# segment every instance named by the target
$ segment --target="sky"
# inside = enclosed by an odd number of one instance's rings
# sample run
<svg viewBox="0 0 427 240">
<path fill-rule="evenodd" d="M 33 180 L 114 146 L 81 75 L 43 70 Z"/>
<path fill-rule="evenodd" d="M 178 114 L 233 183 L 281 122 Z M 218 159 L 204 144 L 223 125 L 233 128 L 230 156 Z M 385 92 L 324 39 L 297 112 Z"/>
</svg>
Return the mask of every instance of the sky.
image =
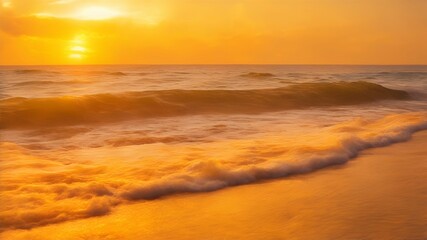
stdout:
<svg viewBox="0 0 427 240">
<path fill-rule="evenodd" d="M 90 64 L 427 64 L 427 0 L 0 0 L 0 65 Z"/>
</svg>

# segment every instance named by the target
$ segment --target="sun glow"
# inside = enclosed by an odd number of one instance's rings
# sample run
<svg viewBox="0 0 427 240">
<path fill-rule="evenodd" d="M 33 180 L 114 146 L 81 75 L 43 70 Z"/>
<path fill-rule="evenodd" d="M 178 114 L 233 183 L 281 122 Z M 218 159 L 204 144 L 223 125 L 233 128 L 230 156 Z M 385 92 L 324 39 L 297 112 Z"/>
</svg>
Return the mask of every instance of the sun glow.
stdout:
<svg viewBox="0 0 427 240">
<path fill-rule="evenodd" d="M 83 57 L 83 55 L 81 54 L 76 53 L 72 53 L 68 55 L 70 56 L 69 57 L 72 59 L 82 59 Z"/>
<path fill-rule="evenodd" d="M 68 49 L 68 56 L 70 59 L 79 60 L 85 58 L 88 51 L 87 47 L 85 46 L 86 44 L 86 36 L 82 34 L 81 35 L 77 35 L 70 41 L 70 45 Z"/>
<path fill-rule="evenodd" d="M 2 5 L 3 8 L 11 8 L 12 6 L 12 4 L 10 0 L 3 0 L 1 5 Z"/>
<path fill-rule="evenodd" d="M 406 0 L 386 1 L 353 1 L 331 0 L 308 1 L 288 0 L 279 1 L 275 0 L 256 1 L 252 0 L 216 1 L 174 0 L 0 0 L 0 64 L 14 65 L 31 64 L 74 64 L 77 58 L 68 56 L 73 53 L 81 54 L 79 64 L 121 64 L 125 63 L 142 64 L 213 64 L 217 63 L 232 64 L 312 64 L 410 64 L 420 65 L 427 64 L 427 21 L 424 9 L 427 9 L 427 0 L 411 1 Z M 77 34 L 86 34 L 86 44 L 78 39 L 70 42 Z M 380 39 L 384 39 L 386 43 L 381 43 Z"/>
<path fill-rule="evenodd" d="M 121 15 L 118 11 L 106 7 L 98 6 L 90 6 L 82 9 L 81 9 L 75 13 L 74 17 L 79 19 L 86 20 L 102 20 L 109 19 L 117 17 Z"/>
<path fill-rule="evenodd" d="M 74 52 L 86 52 L 87 49 L 85 47 L 79 46 L 74 46 L 70 47 L 70 50 Z"/>
</svg>

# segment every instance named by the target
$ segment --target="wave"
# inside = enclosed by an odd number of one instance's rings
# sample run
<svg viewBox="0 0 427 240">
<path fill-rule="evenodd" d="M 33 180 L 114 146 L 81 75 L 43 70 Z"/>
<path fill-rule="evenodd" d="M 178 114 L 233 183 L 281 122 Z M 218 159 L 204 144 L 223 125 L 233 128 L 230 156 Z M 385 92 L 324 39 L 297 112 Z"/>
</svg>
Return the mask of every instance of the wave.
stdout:
<svg viewBox="0 0 427 240">
<path fill-rule="evenodd" d="M 50 81 L 45 81 L 47 80 L 40 81 L 34 80 L 36 81 L 29 81 L 21 82 L 14 84 L 13 85 L 13 86 L 17 86 L 17 87 L 21 86 L 36 85 L 36 86 L 45 85 L 55 84 L 58 82 Z"/>
<path fill-rule="evenodd" d="M 183 75 L 192 74 L 189 72 L 172 72 L 175 74 L 179 74 Z"/>
<path fill-rule="evenodd" d="M 241 77 L 256 78 L 266 78 L 275 77 L 275 75 L 271 73 L 257 72 L 251 72 L 244 74 L 240 75 Z"/>
<path fill-rule="evenodd" d="M 0 99 L 3 99 L 10 98 L 10 95 L 6 94 L 4 94 L 0 92 Z"/>
<path fill-rule="evenodd" d="M 312 172 L 333 165 L 346 163 L 365 149 L 385 146 L 395 143 L 409 140 L 414 132 L 427 128 L 427 113 L 412 113 L 392 115 L 376 120 L 358 119 L 328 127 L 319 132 L 308 135 L 295 136 L 290 139 L 280 135 L 270 137 L 266 136 L 249 140 L 231 140 L 203 145 L 204 151 L 211 153 L 216 149 L 221 149 L 221 154 L 212 156 L 201 154 L 200 150 L 183 146 L 170 146 L 170 155 L 166 156 L 167 161 L 163 161 L 161 156 L 157 158 L 152 157 L 137 161 L 129 159 L 130 155 L 126 154 L 123 160 L 127 164 L 125 169 L 119 166 L 116 157 L 91 162 L 84 160 L 84 164 L 78 164 L 80 159 L 74 159 L 68 163 L 61 164 L 49 157 L 45 159 L 11 143 L 5 143 L 1 145 L 4 155 L 4 163 L 0 166 L 4 180 L 2 193 L 4 198 L 8 200 L 0 212 L 0 229 L 29 228 L 71 220 L 108 214 L 116 205 L 143 200 L 151 200 L 173 194 L 211 191 L 233 186 L 252 183 L 265 180 Z M 25 204 L 15 204 L 23 199 L 26 199 Z M 38 170 L 30 172 L 29 168 Z M 184 155 L 176 154 L 184 151 Z M 150 158 L 155 158 L 150 163 Z"/>
<path fill-rule="evenodd" d="M 117 71 L 113 72 L 115 71 L 77 71 L 69 73 L 72 75 L 83 76 L 94 75 L 94 76 L 99 75 L 103 75 L 120 76 L 127 76 L 127 74 L 123 72 Z"/>
<path fill-rule="evenodd" d="M 333 165 L 345 163 L 354 158 L 362 151 L 369 148 L 382 147 L 395 143 L 409 140 L 414 132 L 427 129 L 427 114 L 403 114 L 389 116 L 377 121 L 371 122 L 360 119 L 352 122 L 346 123 L 332 127 L 327 134 L 339 134 L 345 132 L 346 136 L 334 141 L 329 145 L 322 142 L 320 146 L 300 146 L 292 151 L 274 148 L 274 154 L 269 156 L 278 155 L 282 158 L 273 158 L 260 164 L 242 164 L 230 169 L 220 163 L 212 161 L 198 162 L 187 167 L 184 174 L 176 174 L 138 186 L 133 185 L 130 189 L 123 192 L 120 196 L 128 200 L 150 200 L 171 194 L 212 191 L 231 186 L 246 184 L 269 179 L 279 178 L 292 175 L 307 173 Z M 317 136 L 322 138 L 327 136 Z M 292 157 L 293 153 L 297 156 Z"/>
<path fill-rule="evenodd" d="M 422 79 L 423 80 L 427 79 L 427 72 L 380 72 L 374 73 L 376 72 L 372 72 L 370 73 L 361 73 L 361 76 L 368 76 L 377 78 L 391 78 L 401 80 L 418 80 Z"/>
<path fill-rule="evenodd" d="M 385 75 L 427 75 L 427 71 L 406 71 L 402 72 L 379 72 L 376 74 Z M 373 73 L 368 73 L 371 74 Z"/>
<path fill-rule="evenodd" d="M 86 84 L 90 83 L 90 82 L 86 80 L 82 80 L 64 81 L 53 81 L 43 80 L 37 81 L 39 80 L 35 80 L 33 81 L 26 81 L 13 84 L 13 86 L 18 87 L 33 86 L 31 87 L 36 86 L 55 85 L 61 85 L 80 84 Z"/>
<path fill-rule="evenodd" d="M 127 76 L 127 74 L 123 72 L 117 71 L 81 71 L 63 72 L 51 71 L 47 70 L 35 69 L 18 69 L 14 71 L 17 74 L 62 74 L 60 73 L 75 75 L 81 76 L 80 75 L 86 76 L 89 75 L 103 75 L 122 76 Z"/>
<path fill-rule="evenodd" d="M 14 71 L 16 72 L 14 73 L 21 74 L 59 74 L 59 72 L 51 71 L 36 69 L 19 69 Z"/>
<path fill-rule="evenodd" d="M 389 89 L 377 84 L 365 82 L 338 82 L 334 83 L 307 83 L 291 85 L 284 88 L 244 90 L 169 90 L 134 92 L 115 94 L 101 94 L 71 97 L 35 98 L 12 98 L 0 100 L 0 128 L 13 128 L 51 126 L 72 125 L 121 121 L 138 118 L 166 117 L 197 114 L 246 114 L 293 109 L 301 109 L 309 107 L 315 107 L 345 105 L 368 103 L 381 100 L 400 100 L 409 99 L 409 94 L 405 91 Z"/>
<path fill-rule="evenodd" d="M 128 138 L 122 137 L 124 138 L 109 139 L 105 141 L 106 144 L 111 146 L 118 147 L 122 146 L 139 145 L 157 143 L 170 143 L 187 141 L 190 140 L 186 137 L 176 136 L 170 136 L 166 137 L 144 137 Z"/>
</svg>

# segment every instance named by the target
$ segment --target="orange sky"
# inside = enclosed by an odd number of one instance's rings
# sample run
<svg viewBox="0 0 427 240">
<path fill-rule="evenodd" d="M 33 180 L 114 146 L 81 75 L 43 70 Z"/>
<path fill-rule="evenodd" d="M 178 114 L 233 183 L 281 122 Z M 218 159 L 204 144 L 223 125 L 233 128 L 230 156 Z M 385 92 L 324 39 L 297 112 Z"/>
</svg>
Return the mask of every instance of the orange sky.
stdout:
<svg viewBox="0 0 427 240">
<path fill-rule="evenodd" d="M 142 64 L 427 64 L 427 0 L 421 0 L 0 0 L 0 64 L 125 64 L 129 63 Z"/>
</svg>

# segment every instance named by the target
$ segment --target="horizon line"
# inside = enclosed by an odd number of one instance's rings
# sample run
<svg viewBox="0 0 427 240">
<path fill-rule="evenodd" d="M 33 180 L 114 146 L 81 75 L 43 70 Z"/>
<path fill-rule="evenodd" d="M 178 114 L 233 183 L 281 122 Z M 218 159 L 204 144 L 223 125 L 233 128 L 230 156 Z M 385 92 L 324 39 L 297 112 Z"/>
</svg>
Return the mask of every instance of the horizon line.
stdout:
<svg viewBox="0 0 427 240">
<path fill-rule="evenodd" d="M 270 63 L 272 64 L 264 63 L 193 63 L 195 64 L 190 63 L 186 64 L 170 63 L 163 63 L 165 64 L 157 63 L 150 64 L 148 63 L 134 63 L 106 64 L 96 63 L 94 64 L 0 64 L 0 67 L 26 66 L 122 66 L 127 65 L 127 66 L 131 65 L 148 66 L 427 66 L 427 63 L 423 64 L 325 64 L 309 63 L 305 64 L 295 63 L 290 64 L 284 63 Z"/>
</svg>

